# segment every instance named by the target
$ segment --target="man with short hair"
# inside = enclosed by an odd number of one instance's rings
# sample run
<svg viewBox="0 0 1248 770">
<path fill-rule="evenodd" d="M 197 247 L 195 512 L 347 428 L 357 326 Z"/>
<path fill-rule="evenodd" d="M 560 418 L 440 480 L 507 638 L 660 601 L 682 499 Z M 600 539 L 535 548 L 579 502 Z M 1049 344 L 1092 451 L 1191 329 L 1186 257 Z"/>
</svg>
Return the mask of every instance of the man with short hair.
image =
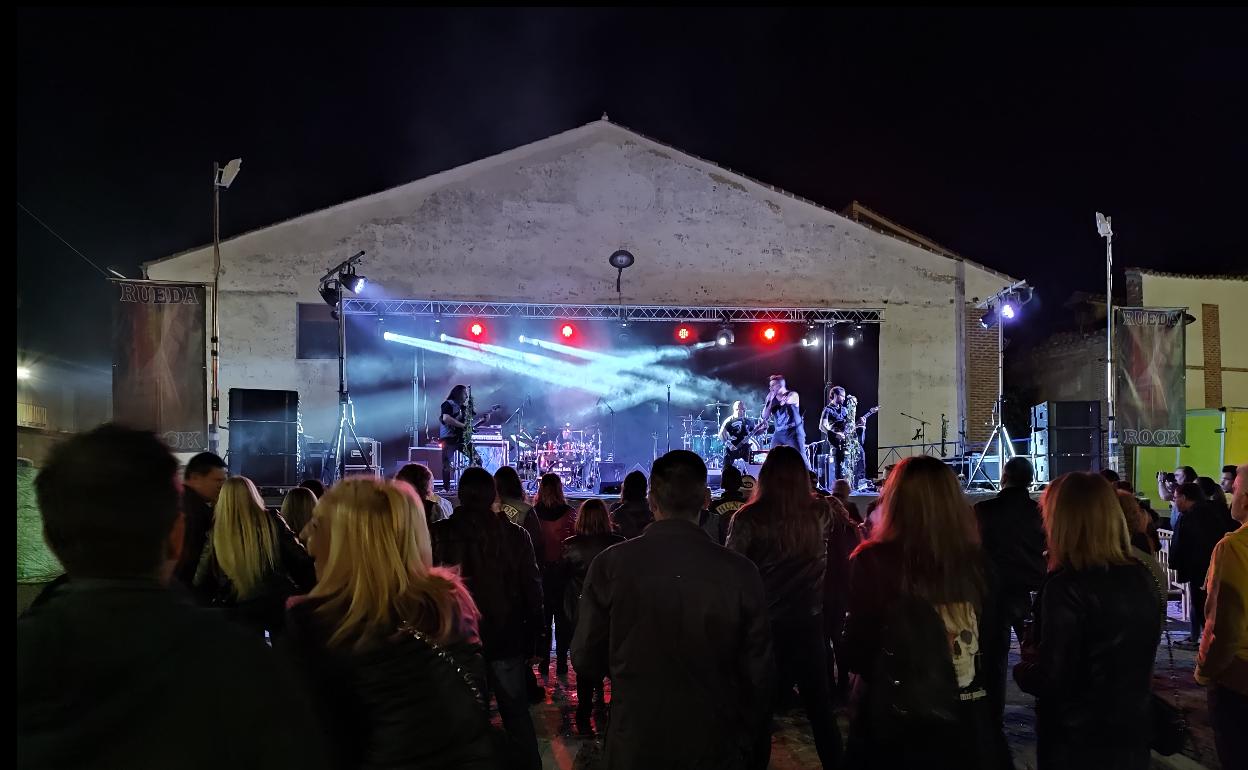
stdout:
<svg viewBox="0 0 1248 770">
<path fill-rule="evenodd" d="M 606 766 L 614 768 L 766 768 L 770 748 L 769 723 L 775 676 L 768 615 L 762 580 L 752 562 L 716 544 L 697 524 L 705 499 L 706 467 L 695 453 L 676 449 L 653 462 L 648 502 L 657 519 L 640 536 L 602 552 L 592 562 L 583 590 L 571 656 L 579 677 L 611 677 L 613 692 L 611 724 L 606 737 Z"/>
<path fill-rule="evenodd" d="M 990 673 L 986 680 L 989 701 L 998 722 L 1003 718 L 1011 627 L 1020 641 L 1024 639 L 1024 622 L 1031 610 L 1031 592 L 1038 591 L 1047 573 L 1045 553 L 1046 540 L 1040 507 L 1030 496 L 1029 490 L 1034 478 L 1034 468 L 1025 457 L 1014 457 L 1006 463 L 998 496 L 974 505 L 984 554 L 991 563 L 998 582 L 997 603 L 991 616 L 997 619 L 996 627 L 985 631 L 981 640 L 985 665 Z"/>
<path fill-rule="evenodd" d="M 785 376 L 781 374 L 770 375 L 765 407 L 753 432 L 758 434 L 766 429 L 770 419 L 774 419 L 774 432 L 772 438 L 772 447 L 787 446 L 795 448 L 802 457 L 807 469 L 811 470 L 806 452 L 804 423 L 800 408 L 800 397 L 797 392 L 788 389 Z"/>
<path fill-rule="evenodd" d="M 541 764 L 535 729 L 529 709 L 525 670 L 537 645 L 537 635 L 544 617 L 542 587 L 529 533 L 491 510 L 497 494 L 493 476 L 481 467 L 470 467 L 461 474 L 458 487 L 460 506 L 453 517 L 435 523 L 431 530 L 434 563 L 458 567 L 481 613 L 480 631 L 490 688 L 497 699 L 499 712 L 516 754 L 509 766 L 537 770 Z"/>
<path fill-rule="evenodd" d="M 1227 532 L 1226 511 L 1207 499 L 1198 484 L 1190 482 L 1177 487 L 1174 497 L 1175 504 L 1182 516 L 1171 541 L 1169 566 L 1177 572 L 1177 581 L 1188 585 L 1191 631 L 1189 639 L 1173 644 L 1182 649 L 1194 650 L 1198 647 L 1204 623 L 1206 593 L 1203 587 L 1215 546 Z"/>
<path fill-rule="evenodd" d="M 838 499 L 845 508 L 847 513 L 857 525 L 862 525 L 864 521 L 858 507 L 855 502 L 850 499 L 850 493 L 851 493 L 849 481 L 845 479 L 837 479 L 833 487 L 832 496 Z"/>
<path fill-rule="evenodd" d="M 1220 485 L 1224 493 L 1229 495 L 1233 493 L 1233 486 L 1238 473 L 1235 465 L 1227 465 L 1222 468 L 1221 474 Z"/>
<path fill-rule="evenodd" d="M 196 768 L 277 767 L 326 768 L 321 732 L 297 680 L 264 644 L 211 612 L 194 607 L 168 585 L 185 540 L 176 460 L 153 434 L 110 425 L 74 437 L 55 448 L 35 483 L 46 539 L 67 571 L 67 579 L 46 591 L 17 622 L 17 766 L 23 768 L 74 767 Z"/>
<path fill-rule="evenodd" d="M 1198 683 L 1209 686 L 1208 697 L 1210 719 L 1221 764 L 1224 768 L 1248 767 L 1248 735 L 1244 729 L 1248 722 L 1248 463 L 1237 467 L 1230 512 L 1239 528 L 1222 538 L 1214 550 L 1206 584 L 1205 622 L 1195 674 Z"/>
<path fill-rule="evenodd" d="M 194 575 L 213 522 L 213 509 L 228 475 L 226 463 L 216 454 L 202 451 L 185 464 L 182 508 L 185 519 L 185 543 L 174 576 L 188 588 L 192 586 Z"/>
</svg>

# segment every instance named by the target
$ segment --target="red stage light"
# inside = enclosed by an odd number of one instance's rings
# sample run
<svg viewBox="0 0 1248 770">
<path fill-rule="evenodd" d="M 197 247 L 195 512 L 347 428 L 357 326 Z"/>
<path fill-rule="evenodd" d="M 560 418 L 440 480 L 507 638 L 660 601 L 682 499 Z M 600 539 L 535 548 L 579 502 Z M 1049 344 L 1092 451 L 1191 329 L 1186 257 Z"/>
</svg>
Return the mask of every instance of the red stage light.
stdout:
<svg viewBox="0 0 1248 770">
<path fill-rule="evenodd" d="M 693 332 L 690 327 L 682 325 L 677 328 L 676 335 L 677 339 L 682 342 L 688 342 L 694 338 Z"/>
<path fill-rule="evenodd" d="M 768 326 L 763 329 L 762 334 L 763 339 L 767 342 L 773 342 L 777 337 L 777 331 L 775 327 Z"/>
<path fill-rule="evenodd" d="M 483 335 L 485 331 L 485 328 L 483 324 L 479 322 L 473 322 L 469 328 L 470 334 L 475 337 L 479 337 Z"/>
<path fill-rule="evenodd" d="M 567 339 L 571 339 L 575 334 L 575 327 L 570 324 L 565 324 L 561 327 L 560 332 L 563 338 Z"/>
</svg>

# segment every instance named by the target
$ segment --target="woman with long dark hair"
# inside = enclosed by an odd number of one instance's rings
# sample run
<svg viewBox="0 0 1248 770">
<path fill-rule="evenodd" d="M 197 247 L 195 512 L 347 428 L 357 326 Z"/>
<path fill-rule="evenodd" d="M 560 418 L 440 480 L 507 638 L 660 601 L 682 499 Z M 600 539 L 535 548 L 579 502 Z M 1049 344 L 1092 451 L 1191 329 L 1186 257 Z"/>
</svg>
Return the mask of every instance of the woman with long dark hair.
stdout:
<svg viewBox="0 0 1248 770">
<path fill-rule="evenodd" d="M 796 685 L 811 724 L 820 761 L 825 768 L 838 767 L 841 751 L 841 739 L 832 708 L 827 671 L 827 657 L 822 616 L 830 513 L 827 503 L 813 492 L 804 459 L 796 449 L 784 445 L 771 450 L 761 470 L 753 498 L 733 515 L 725 546 L 749 558 L 760 570 L 767 598 L 780 688 L 784 691 Z"/>
<path fill-rule="evenodd" d="M 890 473 L 875 513 L 878 522 L 869 539 L 852 554 L 850 565 L 849 612 L 846 622 L 844 651 L 847 664 L 861 679 L 856 712 L 851 728 L 847 754 L 850 767 L 998 768 L 1010 766 L 1007 743 L 991 712 L 984 684 L 988 673 L 979 662 L 980 639 L 995 620 L 984 616 L 993 606 L 975 517 L 951 469 L 934 456 L 904 458 Z"/>
<path fill-rule="evenodd" d="M 562 551 L 565 570 L 564 612 L 569 621 L 569 632 L 574 634 L 578 616 L 578 606 L 587 574 L 591 564 L 598 554 L 610 547 L 625 541 L 624 537 L 614 532 L 605 503 L 597 498 L 586 500 L 579 508 L 575 525 L 575 535 L 565 540 Z M 591 731 L 590 720 L 595 692 L 601 694 L 604 686 L 601 679 L 595 682 L 577 672 L 577 706 L 576 717 L 578 729 L 587 734 Z"/>
<path fill-rule="evenodd" d="M 560 476 L 548 472 L 542 477 L 533 511 L 537 517 L 541 532 L 541 556 L 538 563 L 542 576 L 544 600 L 544 622 L 538 643 L 544 646 L 536 653 L 547 662 L 538 664 L 545 678 L 549 676 L 549 659 L 551 644 L 551 624 L 553 619 L 555 629 L 554 638 L 557 658 L 556 669 L 558 676 L 566 675 L 568 671 L 568 651 L 572 637 L 571 624 L 563 608 L 564 578 L 561 562 L 563 541 L 575 534 L 576 512 L 567 504 Z"/>
</svg>

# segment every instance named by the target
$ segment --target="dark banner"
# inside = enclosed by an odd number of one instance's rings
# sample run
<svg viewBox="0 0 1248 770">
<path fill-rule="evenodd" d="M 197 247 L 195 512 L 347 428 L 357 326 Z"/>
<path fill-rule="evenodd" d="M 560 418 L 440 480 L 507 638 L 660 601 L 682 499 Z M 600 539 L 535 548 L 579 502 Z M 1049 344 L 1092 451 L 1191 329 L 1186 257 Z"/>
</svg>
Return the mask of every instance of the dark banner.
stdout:
<svg viewBox="0 0 1248 770">
<path fill-rule="evenodd" d="M 201 284 L 178 284 L 137 281 L 115 281 L 116 301 L 113 322 L 113 412 L 115 421 L 129 426 L 155 431 L 175 452 L 199 452 L 207 449 L 206 320 L 205 302 L 207 288 Z"/>
<path fill-rule="evenodd" d="M 1115 307 L 1115 420 L 1119 441 L 1125 445 L 1148 446 L 1178 446 L 1185 443 L 1186 406 L 1185 331 L 1186 309 Z"/>
</svg>

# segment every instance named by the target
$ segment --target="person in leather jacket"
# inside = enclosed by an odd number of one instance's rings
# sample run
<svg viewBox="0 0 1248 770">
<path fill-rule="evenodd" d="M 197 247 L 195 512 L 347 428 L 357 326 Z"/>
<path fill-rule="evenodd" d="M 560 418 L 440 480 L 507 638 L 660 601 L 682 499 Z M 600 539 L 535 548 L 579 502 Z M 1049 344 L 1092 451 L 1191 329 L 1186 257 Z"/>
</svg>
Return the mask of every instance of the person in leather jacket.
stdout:
<svg viewBox="0 0 1248 770">
<path fill-rule="evenodd" d="M 822 617 L 830 513 L 827 502 L 813 493 L 804 459 L 796 448 L 781 446 L 771 450 L 762 468 L 755 497 L 733 515 L 725 546 L 749 559 L 758 567 L 765 589 L 775 649 L 777 671 L 782 691 L 796 685 L 812 727 L 820 761 L 825 768 L 837 768 L 842 750 L 841 739 L 832 708 L 827 675 L 827 658 Z"/>
<path fill-rule="evenodd" d="M 564 612 L 569 619 L 574 633 L 578 615 L 578 605 L 589 568 L 595 558 L 603 551 L 612 546 L 625 541 L 624 537 L 613 532 L 605 503 L 599 499 L 589 499 L 582 504 L 578 511 L 575 528 L 576 534 L 563 542 L 562 558 L 565 572 Z M 603 692 L 603 680 L 599 677 L 595 682 L 590 676 L 581 676 L 578 671 L 577 684 L 577 705 L 576 718 L 579 730 L 589 734 L 594 694 Z"/>
<path fill-rule="evenodd" d="M 435 523 L 432 529 L 432 552 L 435 565 L 457 566 L 481 614 L 480 633 L 489 674 L 490 687 L 496 697 L 505 728 L 518 755 L 515 763 L 524 768 L 539 768 L 541 764 L 533 721 L 529 711 L 524 670 L 531 665 L 543 615 L 542 586 L 528 532 L 491 510 L 497 496 L 493 477 L 481 467 L 470 467 L 461 476 L 458 489 L 460 506 L 451 518 Z"/>
<path fill-rule="evenodd" d="M 1127 527 L 1113 489 L 1105 479 L 1092 473 L 1069 473 L 1048 486 L 1041 501 L 1049 551 L 1049 573 L 1036 600 L 1036 619 L 1022 661 L 1014 667 L 1014 676 L 1021 689 L 1037 697 L 1038 766 L 1041 770 L 1150 767 L 1149 730 L 1140 728 L 1150 723 L 1151 676 L 1162 623 L 1159 605 L 1165 601 L 1164 588 L 1157 585 L 1145 565 L 1131 557 Z"/>
<path fill-rule="evenodd" d="M 499 766 L 486 708 L 487 676 L 478 631 L 479 613 L 463 581 L 453 571 L 431 565 L 428 529 L 417 495 L 406 483 L 388 483 L 369 478 L 352 478 L 334 485 L 317 508 L 316 549 L 327 557 L 319 567 L 320 582 L 309 595 L 293 600 L 288 611 L 288 635 L 280 643 L 303 672 L 330 743 L 335 767 L 453 767 L 468 770 L 494 770 Z"/>
</svg>

